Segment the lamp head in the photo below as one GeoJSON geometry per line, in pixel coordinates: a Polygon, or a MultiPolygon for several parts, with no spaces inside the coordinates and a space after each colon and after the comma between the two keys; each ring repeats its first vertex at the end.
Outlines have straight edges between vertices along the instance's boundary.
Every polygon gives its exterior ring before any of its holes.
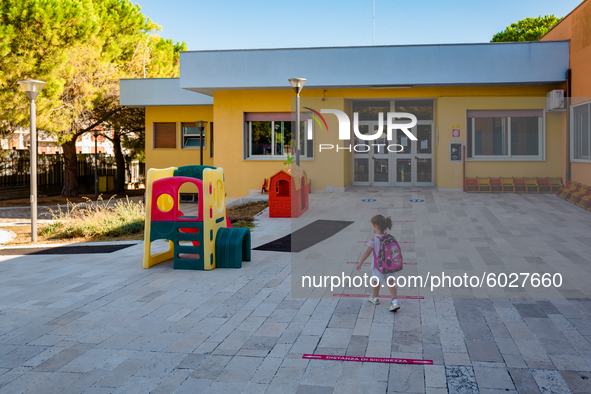
{"type": "Polygon", "coordinates": [[[17,81],[30,100],[35,100],[39,94],[46,84],[46,82],[30,79],[17,81]]]}
{"type": "Polygon", "coordinates": [[[208,123],[207,121],[204,121],[200,120],[202,121],[197,121],[195,122],[196,126],[202,133],[208,123]]]}
{"type": "Polygon", "coordinates": [[[304,78],[290,78],[289,81],[296,94],[299,94],[303,88],[305,83],[307,80],[304,78]]]}

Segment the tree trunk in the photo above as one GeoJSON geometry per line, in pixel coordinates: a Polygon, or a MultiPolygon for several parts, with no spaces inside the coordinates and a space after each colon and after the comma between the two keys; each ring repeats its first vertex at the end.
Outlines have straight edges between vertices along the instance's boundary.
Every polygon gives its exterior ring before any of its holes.
{"type": "Polygon", "coordinates": [[[123,154],[121,148],[121,136],[119,130],[115,126],[113,133],[113,147],[116,164],[117,168],[116,177],[116,193],[125,193],[125,162],[123,154]]]}
{"type": "Polygon", "coordinates": [[[62,196],[69,197],[74,197],[78,196],[77,162],[76,143],[77,136],[74,136],[71,140],[62,145],[63,150],[64,166],[65,167],[63,183],[62,196]]]}
{"type": "Polygon", "coordinates": [[[126,160],[125,163],[126,167],[126,171],[127,177],[130,181],[131,183],[132,179],[131,164],[132,163],[128,160],[126,160]]]}

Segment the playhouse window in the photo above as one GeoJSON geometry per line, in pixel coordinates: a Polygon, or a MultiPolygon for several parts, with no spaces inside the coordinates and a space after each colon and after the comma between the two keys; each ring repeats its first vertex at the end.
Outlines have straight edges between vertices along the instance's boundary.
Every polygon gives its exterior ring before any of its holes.
{"type": "MultiPolygon", "coordinates": [[[[251,158],[255,159],[264,158],[283,160],[289,155],[294,157],[295,153],[292,138],[296,137],[292,133],[293,124],[290,113],[250,113],[245,116],[244,144],[245,148],[244,153],[244,158],[251,158]]],[[[304,116],[300,126],[301,158],[313,158],[313,125],[312,120],[304,116]],[[312,134],[312,139],[308,140],[308,134],[312,134]]]]}
{"type": "Polygon", "coordinates": [[[275,194],[279,197],[289,197],[290,195],[290,185],[288,181],[284,180],[279,180],[276,187],[277,189],[275,194]]]}
{"type": "Polygon", "coordinates": [[[542,110],[504,110],[500,111],[490,110],[467,111],[467,158],[485,160],[542,160],[543,128],[543,121],[542,110]]]}

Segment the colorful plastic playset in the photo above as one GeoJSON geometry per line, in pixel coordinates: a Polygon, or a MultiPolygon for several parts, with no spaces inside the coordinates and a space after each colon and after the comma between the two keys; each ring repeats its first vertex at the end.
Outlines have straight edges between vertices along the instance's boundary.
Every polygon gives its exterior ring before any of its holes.
{"type": "Polygon", "coordinates": [[[223,169],[214,167],[195,165],[194,166],[174,167],[163,169],[150,169],[147,174],[146,187],[146,220],[143,267],[147,269],[162,262],[173,259],[173,269],[210,270],[216,268],[241,268],[243,261],[251,261],[251,245],[250,230],[246,228],[232,228],[226,213],[224,178],[223,169]],[[180,189],[183,184],[192,184],[198,188],[198,216],[186,216],[179,209],[180,189]],[[153,242],[161,239],[169,241],[169,248],[166,252],[151,254],[151,247],[153,242]]]}

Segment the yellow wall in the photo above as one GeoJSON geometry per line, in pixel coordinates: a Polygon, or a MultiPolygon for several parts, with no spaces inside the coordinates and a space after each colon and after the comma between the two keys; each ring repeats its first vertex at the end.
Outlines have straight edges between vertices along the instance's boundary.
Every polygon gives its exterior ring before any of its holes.
{"type": "MultiPolygon", "coordinates": [[[[213,106],[209,106],[172,106],[146,107],[146,134],[145,138],[146,144],[145,154],[146,158],[146,171],[151,168],[161,169],[166,168],[200,164],[200,149],[181,149],[181,123],[186,122],[193,122],[201,120],[213,122],[213,106]],[[177,149],[153,149],[153,122],[177,122],[177,149]]],[[[210,125],[208,124],[205,133],[205,148],[203,154],[203,165],[213,165],[213,159],[209,157],[210,147],[210,125]]],[[[181,187],[180,192],[185,193],[197,193],[197,187],[191,184],[186,184],[181,187]]],[[[216,128],[214,123],[214,138],[215,140],[216,128]]]]}
{"type": "MultiPolygon", "coordinates": [[[[226,176],[227,197],[233,198],[245,196],[252,190],[260,190],[264,179],[283,166],[283,159],[273,160],[243,160],[244,112],[291,112],[295,95],[291,89],[279,90],[214,91],[214,107],[148,107],[146,113],[146,158],[148,167],[162,168],[199,163],[198,150],[152,150],[152,121],[193,121],[201,119],[214,122],[215,132],[214,157],[213,164],[209,159],[208,149],[204,151],[205,164],[212,164],[223,168],[226,176]]],[[[439,140],[434,152],[435,167],[434,180],[439,188],[462,188],[461,163],[450,163],[449,158],[449,143],[451,139],[451,124],[461,124],[463,143],[466,139],[466,109],[521,109],[532,108],[541,109],[545,107],[545,94],[557,86],[530,86],[483,87],[433,87],[379,90],[373,89],[339,89],[325,90],[315,89],[303,90],[301,105],[311,107],[318,111],[324,108],[341,110],[351,114],[351,100],[373,98],[434,98],[434,127],[439,130],[439,140]]],[[[326,150],[319,154],[318,145],[323,143],[344,146],[344,142],[337,139],[338,122],[335,115],[324,115],[330,131],[322,130],[315,124],[315,157],[313,161],[302,160],[301,164],[312,180],[312,190],[326,190],[327,186],[342,188],[351,184],[351,154],[347,151],[326,150]]],[[[560,154],[556,147],[560,145],[560,115],[549,114],[547,121],[547,152],[546,161],[528,162],[481,162],[467,161],[467,176],[560,176],[560,154]]],[[[437,137],[434,132],[434,144],[437,137]]]]}
{"type": "MultiPolygon", "coordinates": [[[[277,170],[284,167],[284,159],[270,160],[243,159],[243,151],[244,113],[255,112],[291,112],[292,99],[295,95],[292,90],[266,90],[262,91],[214,91],[214,101],[215,105],[214,120],[216,130],[214,152],[214,162],[216,166],[222,166],[226,175],[226,185],[228,196],[232,198],[247,195],[250,190],[260,190],[264,180],[277,170]]],[[[301,166],[312,180],[312,190],[325,190],[326,186],[345,187],[345,169],[346,155],[326,151],[320,155],[316,149],[314,161],[301,160],[301,166]]],[[[301,106],[309,106],[318,111],[323,108],[330,108],[344,110],[344,100],[340,98],[331,98],[324,101],[319,97],[311,98],[307,97],[302,99],[301,106]]],[[[334,143],[336,132],[329,133],[315,125],[314,129],[316,146],[323,143],[334,143]]],[[[335,116],[326,116],[329,130],[338,130],[338,123],[335,116]]]]}
{"type": "MultiPolygon", "coordinates": [[[[158,107],[146,107],[146,134],[145,138],[146,144],[146,171],[151,168],[158,168],[179,167],[187,165],[196,165],[200,164],[200,149],[181,149],[181,122],[194,122],[200,120],[204,120],[209,122],[213,122],[213,106],[160,106],[158,107]],[[177,122],[177,149],[153,149],[153,122],[177,122]]],[[[213,165],[213,160],[209,156],[210,145],[209,136],[210,130],[209,123],[205,133],[206,142],[204,152],[203,150],[204,165],[213,165]]],[[[214,138],[217,133],[217,128],[214,123],[214,138]]]]}
{"type": "MultiPolygon", "coordinates": [[[[439,144],[438,148],[439,153],[436,158],[436,184],[441,188],[462,188],[463,177],[462,162],[453,163],[449,162],[449,143],[456,141],[451,138],[451,125],[456,124],[461,124],[461,141],[466,145],[466,110],[473,110],[484,109],[489,110],[500,109],[541,109],[545,107],[545,98],[504,97],[504,98],[483,97],[463,98],[465,97],[451,98],[447,97],[438,99],[437,110],[438,114],[439,144]]],[[[546,118],[546,161],[488,161],[466,160],[466,177],[536,177],[560,177],[560,152],[558,148],[560,144],[561,120],[560,113],[547,113],[546,118]]]]}

